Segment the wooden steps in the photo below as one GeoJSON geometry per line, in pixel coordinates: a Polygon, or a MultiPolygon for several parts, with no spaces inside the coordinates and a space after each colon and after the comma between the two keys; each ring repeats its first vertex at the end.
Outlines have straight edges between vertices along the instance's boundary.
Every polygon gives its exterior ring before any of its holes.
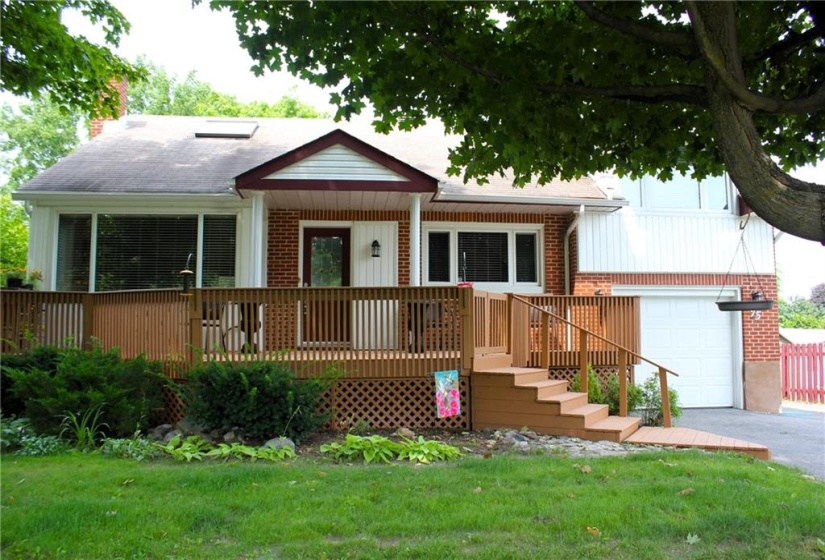
{"type": "Polygon", "coordinates": [[[546,370],[535,368],[524,368],[503,366],[507,359],[496,359],[489,362],[476,363],[471,379],[472,389],[472,420],[474,429],[492,429],[505,427],[519,429],[525,426],[540,434],[568,436],[591,440],[605,440],[621,442],[638,429],[639,418],[609,417],[607,405],[587,403],[587,394],[567,391],[567,382],[548,379],[546,370]]]}
{"type": "Polygon", "coordinates": [[[709,450],[735,451],[749,454],[761,459],[770,460],[770,451],[766,446],[686,428],[639,427],[640,418],[609,416],[607,405],[587,403],[587,394],[567,391],[568,382],[548,379],[546,369],[494,366],[474,371],[471,378],[472,410],[473,429],[520,428],[525,427],[542,434],[575,437],[595,441],[604,440],[645,445],[658,445],[676,447],[691,447],[709,450]]]}

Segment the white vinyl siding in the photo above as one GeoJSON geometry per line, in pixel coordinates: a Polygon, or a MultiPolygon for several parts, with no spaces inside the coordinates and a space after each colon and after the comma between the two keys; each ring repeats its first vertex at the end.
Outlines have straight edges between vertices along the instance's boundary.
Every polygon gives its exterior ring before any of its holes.
{"type": "Polygon", "coordinates": [[[741,232],[740,225],[745,219],[726,214],[706,215],[691,213],[673,213],[665,215],[626,208],[612,214],[586,214],[582,216],[578,230],[579,272],[727,273],[730,268],[732,273],[774,273],[773,231],[770,225],[755,217],[750,219],[746,229],[745,242],[751,262],[747,262],[742,250],[737,251],[741,232]]]}
{"type": "Polygon", "coordinates": [[[410,180],[378,163],[344,146],[337,144],[310,156],[271,174],[265,177],[266,179],[295,180],[346,180],[406,182],[410,180]]]}

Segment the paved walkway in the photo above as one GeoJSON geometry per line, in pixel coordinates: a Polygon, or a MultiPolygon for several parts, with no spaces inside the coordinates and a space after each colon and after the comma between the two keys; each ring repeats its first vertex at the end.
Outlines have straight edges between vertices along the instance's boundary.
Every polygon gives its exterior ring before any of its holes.
{"type": "Polygon", "coordinates": [[[764,445],[770,449],[773,461],[787,465],[797,467],[825,481],[825,405],[807,405],[798,403],[784,402],[781,414],[765,414],[729,408],[713,409],[684,409],[681,417],[674,420],[674,426],[704,431],[719,435],[764,445]]]}

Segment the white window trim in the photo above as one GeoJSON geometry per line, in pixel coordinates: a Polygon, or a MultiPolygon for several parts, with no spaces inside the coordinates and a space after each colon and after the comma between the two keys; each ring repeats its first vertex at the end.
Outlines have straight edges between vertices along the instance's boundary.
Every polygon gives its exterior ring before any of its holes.
{"type": "Polygon", "coordinates": [[[458,233],[487,233],[492,232],[508,234],[507,248],[508,254],[508,276],[511,282],[488,282],[475,284],[500,290],[505,290],[510,287],[530,291],[544,287],[544,240],[542,224],[485,223],[475,222],[425,222],[422,226],[422,275],[423,285],[436,286],[446,286],[455,285],[458,281],[458,266],[456,250],[458,241],[458,233]],[[450,241],[449,262],[450,279],[446,282],[429,282],[429,250],[428,235],[432,232],[448,233],[450,241]],[[515,238],[516,234],[535,234],[537,238],[536,250],[537,282],[516,282],[516,255],[515,238]]]}
{"type": "Polygon", "coordinates": [[[647,206],[646,196],[645,179],[650,179],[657,180],[652,176],[646,176],[634,181],[638,183],[639,195],[639,200],[638,205],[631,205],[626,208],[632,208],[635,213],[647,212],[652,214],[673,215],[695,214],[700,212],[704,214],[736,215],[736,191],[728,174],[724,174],[725,186],[725,190],[728,203],[728,209],[713,209],[707,208],[708,202],[708,197],[706,189],[704,185],[707,179],[699,180],[695,180],[697,185],[699,204],[699,208],[658,207],[654,208],[647,206]]]}
{"type": "MultiPolygon", "coordinates": [[[[122,210],[117,208],[90,211],[87,209],[73,208],[63,209],[56,213],[57,217],[55,224],[59,224],[60,216],[65,215],[90,215],[91,219],[89,267],[89,277],[88,282],[89,292],[96,292],[96,266],[98,219],[99,215],[181,216],[195,216],[197,220],[197,255],[203,255],[203,229],[204,216],[227,215],[235,216],[236,234],[235,275],[237,284],[241,271],[241,251],[239,247],[242,233],[242,209],[231,211],[217,211],[185,208],[151,209],[134,209],[122,210]]],[[[55,227],[53,233],[53,245],[54,249],[52,257],[53,283],[56,282],[58,262],[58,257],[59,227],[55,227]]],[[[198,258],[196,264],[195,287],[202,287],[202,259],[198,258]]],[[[181,263],[182,268],[187,263],[181,263]]]]}

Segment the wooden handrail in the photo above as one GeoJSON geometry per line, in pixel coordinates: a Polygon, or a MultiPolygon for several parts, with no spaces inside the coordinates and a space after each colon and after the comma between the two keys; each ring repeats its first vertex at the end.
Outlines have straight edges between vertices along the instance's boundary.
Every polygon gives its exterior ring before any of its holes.
{"type": "MultiPolygon", "coordinates": [[[[513,295],[512,300],[517,301],[541,313],[542,335],[546,341],[549,333],[549,316],[580,331],[580,362],[579,366],[580,386],[582,392],[588,392],[587,351],[587,339],[590,335],[615,348],[619,351],[620,407],[620,416],[627,416],[627,393],[626,378],[627,356],[633,356],[656,367],[658,372],[662,397],[663,423],[665,427],[671,427],[670,405],[667,378],[668,373],[678,377],[677,373],[649,359],[638,353],[600,335],[572,322],[517,295],[513,295]]],[[[542,367],[545,367],[545,353],[549,364],[549,354],[545,343],[542,354],[542,367]]]]}

